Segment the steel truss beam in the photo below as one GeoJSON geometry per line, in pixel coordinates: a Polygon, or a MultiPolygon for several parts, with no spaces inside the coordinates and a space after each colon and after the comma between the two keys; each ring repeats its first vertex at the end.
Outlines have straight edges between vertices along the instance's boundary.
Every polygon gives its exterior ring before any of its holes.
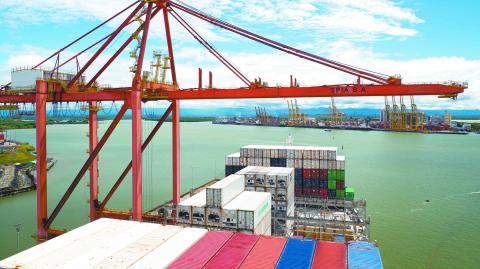
{"type": "MultiPolygon", "coordinates": [[[[144,0],[136,1],[128,7],[55,53],[36,66],[37,67],[57,55],[57,62],[54,71],[74,59],[86,51],[103,42],[99,48],[68,84],[50,81],[37,81],[35,91],[20,93],[4,91],[0,92],[0,103],[36,103],[37,185],[37,227],[39,237],[46,238],[51,225],[87,171],[90,166],[91,193],[90,198],[91,203],[90,214],[91,219],[107,215],[116,215],[103,208],[131,169],[132,173],[132,213],[119,214],[123,217],[142,221],[142,153],[170,113],[172,113],[172,178],[173,184],[172,203],[177,204],[180,198],[180,100],[268,98],[317,97],[340,97],[438,95],[445,97],[454,97],[466,88],[467,84],[422,84],[402,85],[400,79],[337,62],[299,50],[263,37],[217,19],[177,1],[165,0],[144,0]],[[172,7],[227,30],[276,49],[338,70],[379,84],[360,84],[359,78],[357,84],[339,85],[328,85],[309,87],[300,87],[291,78],[290,87],[254,87],[230,89],[213,89],[213,73],[209,72],[209,89],[202,89],[200,78],[198,89],[180,90],[178,85],[169,20],[169,11],[172,7]],[[78,102],[80,101],[90,102],[91,106],[100,101],[123,101],[124,104],[100,141],[96,142],[96,113],[90,113],[90,155],[49,217],[47,209],[46,138],[46,102],[78,102]],[[132,107],[132,160],[100,205],[98,203],[97,174],[94,173],[99,153],[129,107],[132,107]],[[151,19],[162,9],[173,85],[169,85],[146,81],[142,81],[142,68],[151,19]],[[144,30],[135,75],[131,86],[119,88],[109,88],[89,87],[129,44],[140,30],[144,30]],[[77,83],[82,75],[112,42],[125,27],[134,21],[147,2],[148,4],[146,20],[115,53],[91,80],[86,87],[77,83]],[[137,5],[117,29],[65,62],[60,64],[60,53],[135,5],[137,5]],[[172,103],[158,123],[156,127],[143,143],[141,133],[141,102],[153,100],[170,100],[172,103]]],[[[231,71],[240,76],[240,72],[224,58],[180,16],[174,16],[199,41],[224,64],[232,67],[231,71]]]]}
{"type": "Polygon", "coordinates": [[[70,89],[90,66],[100,55],[107,47],[116,37],[127,25],[131,20],[141,9],[141,8],[146,4],[142,1],[134,10],[122,23],[102,45],[99,50],[97,50],[93,56],[90,59],[81,69],[75,76],[68,84],[67,87],[70,89]]]}

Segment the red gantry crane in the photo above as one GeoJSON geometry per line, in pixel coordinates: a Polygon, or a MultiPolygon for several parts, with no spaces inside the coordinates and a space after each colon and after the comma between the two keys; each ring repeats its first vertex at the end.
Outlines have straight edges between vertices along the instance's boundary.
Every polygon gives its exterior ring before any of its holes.
{"type": "Polygon", "coordinates": [[[465,83],[445,83],[403,84],[400,76],[391,76],[348,65],[306,52],[264,37],[219,19],[177,0],[137,0],[126,8],[51,55],[32,68],[37,69],[50,60],[55,60],[55,65],[49,76],[37,81],[31,90],[16,91],[10,83],[1,87],[0,103],[35,103],[37,166],[37,234],[39,239],[44,240],[56,234],[51,225],[77,186],[88,170],[90,174],[90,220],[105,216],[129,219],[140,221],[146,218],[142,211],[142,151],[146,148],[169,115],[172,114],[172,133],[173,187],[172,198],[174,206],[180,200],[180,143],[179,112],[181,100],[256,98],[336,97],[395,96],[436,95],[443,97],[454,98],[469,86],[465,83]],[[288,87],[270,87],[259,78],[252,81],[243,74],[182,17],[187,14],[228,31],[294,56],[335,69],[353,76],[357,82],[353,84],[327,85],[303,87],[292,81],[288,87]],[[89,102],[89,155],[70,185],[49,215],[47,210],[46,107],[47,102],[89,102]],[[202,88],[200,68],[198,88],[182,89],[178,83],[170,23],[171,17],[175,20],[243,83],[243,87],[232,89],[213,88],[213,74],[209,73],[208,88],[202,88]],[[98,156],[103,147],[129,108],[133,119],[131,124],[132,138],[132,160],[124,169],[116,182],[102,200],[99,196],[98,183],[98,156]],[[168,84],[157,76],[153,80],[142,73],[151,20],[162,12],[166,36],[169,66],[172,83],[168,84]],[[130,56],[136,60],[131,70],[134,74],[131,85],[120,87],[102,87],[97,81],[116,59],[134,40],[139,43],[130,56]],[[168,99],[171,103],[147,138],[142,141],[142,102],[168,99]],[[132,170],[132,211],[124,213],[114,212],[106,210],[106,204],[127,175],[132,170]],[[60,56],[70,47],[112,21],[119,18],[123,14],[127,14],[118,28],[106,36],[62,62],[60,56]],[[101,138],[97,137],[97,118],[98,104],[103,101],[122,101],[123,105],[101,138]],[[118,48],[88,82],[84,75],[94,62],[98,63],[106,48],[119,38],[119,34],[134,22],[140,22],[140,25],[118,48]],[[77,71],[70,79],[62,76],[60,70],[64,65],[71,62],[76,63],[77,71]],[[93,55],[81,66],[77,58],[88,52],[93,55]],[[92,52],[93,48],[98,46],[97,50],[92,52]]]}

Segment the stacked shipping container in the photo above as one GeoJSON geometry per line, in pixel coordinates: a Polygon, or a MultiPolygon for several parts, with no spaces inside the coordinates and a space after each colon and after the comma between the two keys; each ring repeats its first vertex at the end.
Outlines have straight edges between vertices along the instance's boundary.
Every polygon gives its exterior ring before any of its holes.
{"type": "Polygon", "coordinates": [[[247,166],[291,167],[295,169],[294,175],[295,181],[295,196],[320,197],[326,199],[346,199],[353,200],[354,196],[354,189],[345,187],[345,156],[337,156],[337,147],[331,147],[291,146],[255,145],[249,145],[241,148],[239,153],[235,153],[227,156],[225,160],[226,164],[225,169],[226,175],[233,174],[247,166]]]}
{"type": "Polygon", "coordinates": [[[294,213],[294,168],[276,167],[269,167],[249,166],[236,173],[245,176],[245,190],[259,192],[268,192],[271,194],[272,224],[272,234],[277,235],[287,235],[288,231],[293,229],[293,221],[287,220],[287,216],[293,217],[294,213]]]}
{"type": "Polygon", "coordinates": [[[141,222],[109,219],[100,219],[10,257],[0,262],[0,268],[51,268],[55,267],[68,268],[185,268],[193,269],[208,268],[247,268],[251,269],[268,268],[327,268],[345,269],[348,255],[348,268],[382,268],[382,262],[377,247],[367,242],[350,242],[348,248],[345,244],[302,239],[252,235],[222,231],[208,231],[204,229],[165,225],[141,222]]]}
{"type": "Polygon", "coordinates": [[[229,229],[257,234],[271,235],[271,193],[263,193],[244,191],[245,175],[231,175],[223,179],[208,187],[204,190],[180,202],[177,206],[177,222],[180,224],[222,229],[229,229]]]}

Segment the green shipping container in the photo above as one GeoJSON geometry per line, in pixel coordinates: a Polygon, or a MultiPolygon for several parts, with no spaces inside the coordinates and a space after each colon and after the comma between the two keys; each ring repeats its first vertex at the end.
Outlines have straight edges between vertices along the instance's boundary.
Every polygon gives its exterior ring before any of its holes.
{"type": "Polygon", "coordinates": [[[337,170],[336,173],[336,180],[345,181],[345,170],[337,170]]]}
{"type": "Polygon", "coordinates": [[[346,187],[345,190],[345,198],[348,200],[354,200],[354,188],[348,187],[346,187]]]}
{"type": "Polygon", "coordinates": [[[328,180],[328,189],[333,190],[337,189],[336,188],[336,180],[328,180]]]}
{"type": "Polygon", "coordinates": [[[336,198],[339,199],[344,199],[345,197],[345,191],[343,190],[336,190],[336,198]]]}
{"type": "Polygon", "coordinates": [[[336,180],[336,170],[328,170],[328,180],[336,180]]]}

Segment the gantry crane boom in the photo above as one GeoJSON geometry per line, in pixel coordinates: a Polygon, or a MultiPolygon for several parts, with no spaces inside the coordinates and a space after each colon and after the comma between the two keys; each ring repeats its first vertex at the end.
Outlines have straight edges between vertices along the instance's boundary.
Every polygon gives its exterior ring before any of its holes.
{"type": "MultiPolygon", "coordinates": [[[[172,200],[174,205],[180,201],[180,138],[179,134],[180,122],[180,100],[267,98],[397,96],[436,95],[443,97],[454,98],[469,86],[465,83],[403,84],[400,76],[391,76],[352,66],[309,53],[264,37],[213,17],[179,1],[167,0],[138,0],[101,24],[54,53],[35,66],[36,68],[56,56],[57,60],[53,71],[57,71],[67,63],[77,59],[82,54],[100,45],[83,66],[77,65],[77,70],[72,79],[65,81],[54,79],[37,80],[34,88],[20,92],[12,90],[10,82],[1,87],[0,103],[35,103],[36,108],[37,214],[37,228],[39,238],[48,238],[51,225],[88,170],[90,170],[90,212],[91,220],[112,213],[105,211],[105,205],[126,176],[132,170],[132,211],[120,216],[142,221],[142,152],[171,113],[172,117],[172,200]],[[329,67],[354,76],[357,82],[349,84],[311,86],[307,87],[291,82],[289,87],[269,87],[266,82],[259,79],[252,83],[229,62],[189,24],[180,15],[177,11],[181,11],[226,30],[294,56],[329,67]],[[46,174],[46,102],[78,102],[89,102],[89,108],[95,107],[99,101],[123,101],[123,106],[100,140],[96,139],[97,115],[95,109],[89,109],[90,151],[88,158],[50,215],[47,210],[46,174]],[[169,20],[169,16],[173,17],[211,53],[245,83],[247,87],[229,88],[213,88],[210,83],[208,89],[191,88],[187,89],[180,89],[177,79],[169,20]],[[98,194],[98,176],[92,172],[98,163],[98,154],[128,109],[132,109],[132,160],[122,173],[104,200],[100,202],[98,194]],[[146,49],[150,22],[158,12],[163,12],[163,23],[165,30],[168,53],[164,58],[163,71],[159,81],[157,72],[152,80],[142,74],[142,64],[146,49]],[[135,54],[136,64],[132,83],[123,87],[105,87],[96,82],[133,40],[139,41],[135,54]],[[61,63],[59,54],[128,10],[128,14],[114,31],[78,53],[72,53],[73,57],[61,63]],[[156,100],[169,100],[171,104],[142,145],[142,122],[141,113],[142,103],[156,100]],[[86,84],[80,80],[84,75],[114,41],[118,41],[121,32],[130,30],[127,26],[134,21],[141,21],[141,25],[128,38],[123,44],[92,77],[86,84]],[[166,83],[166,62],[171,72],[171,84],[166,83]],[[362,84],[361,78],[370,82],[362,84]]],[[[305,115],[300,112],[296,101],[289,101],[289,118],[296,123],[304,121],[305,115]]],[[[256,108],[256,115],[263,121],[271,119],[264,109],[256,108]]],[[[213,80],[210,74],[209,81],[213,80]]]]}

